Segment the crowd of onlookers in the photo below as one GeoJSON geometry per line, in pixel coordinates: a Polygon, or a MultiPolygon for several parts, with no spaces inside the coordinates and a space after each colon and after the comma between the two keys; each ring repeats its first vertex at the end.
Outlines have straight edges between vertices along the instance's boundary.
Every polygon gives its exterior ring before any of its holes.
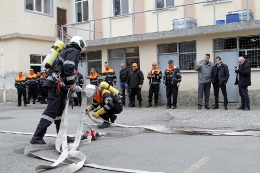
{"type": "MultiPolygon", "coordinates": [[[[204,109],[210,109],[209,100],[211,84],[213,85],[215,101],[212,109],[219,109],[219,89],[221,89],[224,100],[224,109],[227,110],[228,101],[226,85],[229,79],[229,69],[227,65],[223,63],[220,56],[215,58],[215,65],[210,60],[210,54],[206,54],[203,60],[199,61],[195,67],[195,70],[198,71],[198,109],[202,109],[203,101],[204,96],[204,109]]],[[[167,99],[167,104],[166,109],[177,109],[177,104],[178,90],[182,78],[179,67],[174,66],[174,60],[168,60],[168,65],[162,72],[158,67],[156,62],[152,62],[152,66],[147,75],[147,78],[149,82],[149,86],[148,105],[145,107],[157,107],[159,100],[159,94],[161,79],[165,88],[165,92],[167,99]]],[[[30,69],[28,76],[23,76],[22,71],[18,72],[19,76],[15,80],[15,86],[18,92],[18,106],[21,106],[22,101],[21,98],[23,96],[24,107],[31,103],[34,104],[38,102],[45,105],[47,102],[48,90],[43,86],[46,79],[46,71],[44,70],[35,74],[33,69],[30,69]]],[[[141,91],[144,80],[143,72],[138,68],[138,64],[134,62],[131,66],[131,69],[126,68],[125,64],[121,62],[121,69],[119,73],[120,91],[123,105],[126,106],[126,100],[125,96],[127,91],[128,97],[128,107],[135,107],[135,94],[137,97],[138,103],[138,107],[142,107],[142,98],[141,91]]],[[[237,109],[250,110],[250,101],[247,87],[251,85],[251,69],[249,63],[242,57],[238,57],[238,67],[235,67],[235,71],[237,75],[235,83],[239,88],[239,94],[241,98],[241,106],[237,109]]],[[[116,88],[117,78],[115,71],[110,67],[108,62],[104,63],[105,68],[98,74],[94,68],[91,68],[89,76],[90,78],[90,84],[98,85],[101,78],[107,82],[111,86],[116,88]]],[[[76,75],[76,84],[82,87],[83,83],[83,77],[77,70],[76,75]]],[[[81,93],[79,92],[74,100],[74,106],[81,106],[81,93]]]]}

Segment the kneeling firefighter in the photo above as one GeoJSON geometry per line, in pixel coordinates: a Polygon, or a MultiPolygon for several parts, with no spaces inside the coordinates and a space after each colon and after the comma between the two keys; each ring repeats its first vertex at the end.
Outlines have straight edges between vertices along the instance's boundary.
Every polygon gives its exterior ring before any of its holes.
{"type": "MultiPolygon", "coordinates": [[[[46,144],[43,138],[46,132],[48,127],[52,124],[53,120],[56,125],[56,129],[57,133],[59,132],[62,114],[66,105],[67,94],[69,89],[71,93],[78,92],[82,90],[80,87],[75,85],[75,73],[78,67],[80,56],[81,51],[86,48],[86,42],[82,38],[78,36],[74,36],[70,41],[60,53],[58,57],[53,64],[46,74],[47,78],[45,82],[44,86],[48,88],[48,104],[46,110],[42,114],[40,121],[30,142],[32,144],[46,144]]],[[[74,140],[72,137],[67,137],[67,142],[73,142],[74,140]]]]}
{"type": "Polygon", "coordinates": [[[111,92],[114,88],[110,86],[112,90],[108,90],[109,86],[107,89],[102,88],[102,83],[103,84],[107,84],[106,82],[102,82],[100,86],[101,86],[100,88],[94,85],[90,84],[86,86],[85,91],[87,97],[93,97],[92,105],[87,107],[86,112],[89,112],[95,109],[100,105],[100,108],[95,112],[91,115],[97,119],[100,117],[104,119],[105,121],[100,125],[97,127],[101,129],[105,128],[110,127],[109,118],[110,120],[113,124],[117,117],[118,116],[114,114],[118,114],[122,112],[123,108],[122,102],[121,101],[118,95],[117,94],[119,93],[111,92]]]}

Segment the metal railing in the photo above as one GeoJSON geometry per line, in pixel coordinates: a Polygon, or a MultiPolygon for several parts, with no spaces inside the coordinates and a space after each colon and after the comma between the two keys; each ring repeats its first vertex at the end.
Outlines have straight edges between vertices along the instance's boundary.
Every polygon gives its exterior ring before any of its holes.
{"type": "MultiPolygon", "coordinates": [[[[102,39],[103,37],[103,32],[99,31],[91,30],[91,24],[96,21],[101,20],[109,19],[109,23],[110,33],[109,37],[111,38],[112,36],[112,19],[115,18],[127,16],[132,16],[132,33],[134,36],[135,32],[135,15],[149,12],[156,12],[156,31],[158,32],[160,31],[159,24],[159,11],[173,9],[181,7],[185,8],[184,9],[184,21],[186,21],[187,17],[187,9],[186,11],[187,6],[201,4],[213,4],[214,22],[215,26],[216,24],[216,3],[219,3],[218,0],[209,0],[211,1],[206,1],[190,3],[186,4],[179,5],[153,9],[136,12],[134,12],[122,15],[112,16],[102,18],[98,18],[86,21],[90,24],[88,26],[89,28],[87,29],[77,28],[76,25],[80,25],[82,23],[80,22],[70,24],[62,25],[61,28],[62,32],[64,27],[70,28],[74,28],[75,35],[77,34],[77,30],[84,30],[89,32],[89,40],[92,40],[92,37],[91,32],[97,32],[102,34],[102,39]]],[[[249,15],[248,4],[248,0],[244,0],[246,1],[247,21],[249,21],[249,15]]],[[[132,5],[134,8],[134,0],[131,2],[133,3],[132,5]]],[[[186,22],[184,22],[185,28],[186,26],[186,22]]]]}
{"type": "Polygon", "coordinates": [[[64,31],[61,27],[56,24],[56,37],[57,37],[63,41],[64,43],[66,38],[67,41],[69,38],[69,41],[72,37],[71,36],[67,34],[68,33],[64,31]]]}

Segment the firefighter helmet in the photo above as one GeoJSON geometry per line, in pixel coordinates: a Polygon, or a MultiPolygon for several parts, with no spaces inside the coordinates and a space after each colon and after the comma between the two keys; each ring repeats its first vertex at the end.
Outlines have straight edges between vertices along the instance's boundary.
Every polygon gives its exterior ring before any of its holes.
{"type": "Polygon", "coordinates": [[[93,97],[95,93],[99,90],[97,86],[90,84],[86,85],[86,86],[84,90],[86,94],[87,97],[93,97]]]}
{"type": "Polygon", "coordinates": [[[75,36],[71,38],[70,43],[70,44],[74,44],[78,46],[80,46],[78,47],[82,50],[86,48],[87,46],[85,40],[79,36],[75,36]]]}

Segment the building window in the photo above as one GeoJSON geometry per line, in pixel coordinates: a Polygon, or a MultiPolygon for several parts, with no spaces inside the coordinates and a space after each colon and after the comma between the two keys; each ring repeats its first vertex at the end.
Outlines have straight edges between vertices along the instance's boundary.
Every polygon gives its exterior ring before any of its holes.
{"type": "Polygon", "coordinates": [[[173,7],[174,5],[174,0],[155,0],[155,7],[158,8],[173,7]]]}
{"type": "Polygon", "coordinates": [[[113,14],[114,16],[128,14],[129,12],[129,7],[128,0],[113,0],[113,14]]]}
{"type": "Polygon", "coordinates": [[[226,50],[237,49],[237,38],[221,38],[217,39],[214,39],[214,50],[226,50]]]}
{"type": "Polygon", "coordinates": [[[96,72],[99,74],[101,73],[102,69],[102,60],[101,51],[91,51],[87,52],[86,56],[87,66],[87,71],[89,76],[91,68],[95,68],[96,72]]]}
{"type": "Polygon", "coordinates": [[[88,11],[89,11],[88,8],[88,0],[75,0],[75,10],[76,22],[80,22],[87,21],[89,20],[88,11]]]}
{"type": "Polygon", "coordinates": [[[25,0],[25,7],[26,11],[29,11],[39,13],[50,16],[52,16],[53,0],[25,0]]]}
{"type": "Polygon", "coordinates": [[[259,68],[260,66],[260,36],[250,36],[246,37],[241,37],[237,40],[239,40],[239,56],[243,56],[249,63],[252,69],[253,68],[259,68]]]}
{"type": "Polygon", "coordinates": [[[196,41],[191,41],[189,42],[185,42],[179,43],[179,60],[180,70],[194,70],[194,66],[196,63],[196,41]]]}
{"type": "Polygon", "coordinates": [[[177,53],[178,52],[177,49],[177,43],[173,43],[169,44],[166,44],[158,45],[158,50],[159,54],[168,53],[177,53]]]}
{"type": "Polygon", "coordinates": [[[137,63],[140,70],[139,52],[139,47],[129,47],[131,48],[127,48],[117,49],[109,50],[109,59],[124,59],[125,61],[126,66],[127,68],[131,68],[133,63],[137,63]]]}
{"type": "MultiPolygon", "coordinates": [[[[44,60],[46,56],[47,55],[30,55],[30,68],[34,69],[35,74],[36,73],[41,71],[42,69],[41,70],[42,66],[41,65],[44,60]]],[[[29,68],[28,71],[29,73],[29,68]]]]}

